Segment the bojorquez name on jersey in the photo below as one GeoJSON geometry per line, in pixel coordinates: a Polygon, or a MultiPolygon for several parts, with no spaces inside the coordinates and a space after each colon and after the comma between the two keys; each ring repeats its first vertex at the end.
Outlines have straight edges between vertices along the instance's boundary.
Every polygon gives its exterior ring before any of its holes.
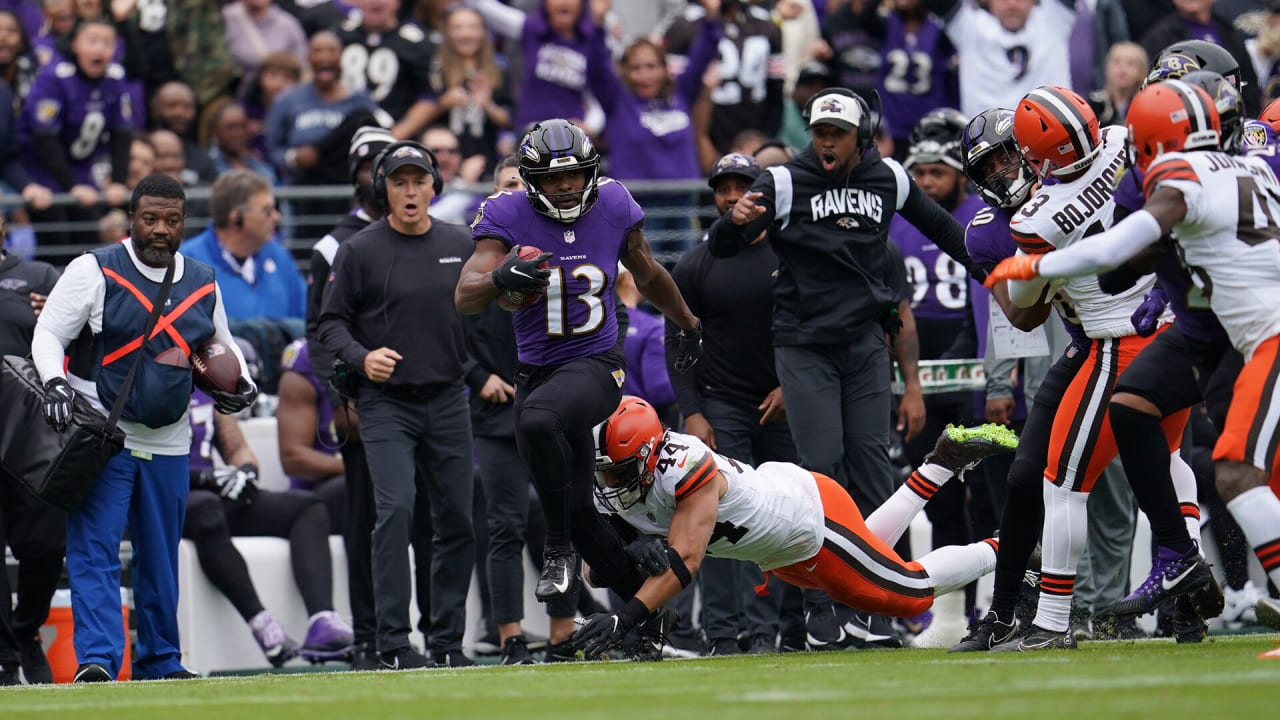
{"type": "MultiPolygon", "coordinates": [[[[1096,178],[1073,198],[1051,215],[1051,219],[1059,229],[1063,236],[1069,235],[1072,231],[1092,218],[1113,197],[1117,174],[1125,164],[1125,158],[1122,153],[1096,178]]],[[[1030,218],[1050,196],[1045,194],[1040,194],[1024,207],[1021,214],[1030,218]]]]}
{"type": "Polygon", "coordinates": [[[838,188],[827,190],[821,194],[815,194],[811,199],[812,218],[815,222],[831,215],[860,214],[878,224],[881,220],[883,199],[880,195],[855,188],[838,188]]]}

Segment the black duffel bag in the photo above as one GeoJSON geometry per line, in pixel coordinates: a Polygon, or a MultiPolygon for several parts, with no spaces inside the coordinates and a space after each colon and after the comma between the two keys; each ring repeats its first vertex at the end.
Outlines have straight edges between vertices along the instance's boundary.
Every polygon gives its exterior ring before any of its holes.
{"type": "MultiPolygon", "coordinates": [[[[74,395],[72,420],[63,431],[56,430],[45,421],[43,411],[44,388],[32,361],[18,356],[5,356],[0,364],[0,466],[6,479],[17,480],[41,500],[68,511],[78,510],[108,462],[124,449],[125,434],[117,425],[146,347],[140,346],[108,417],[104,417],[80,392],[74,395]]],[[[176,264],[171,260],[142,336],[149,339],[169,295],[176,264]]]]}
{"type": "Polygon", "coordinates": [[[72,422],[61,433],[45,422],[42,409],[44,391],[35,368],[28,359],[15,356],[5,356],[0,371],[0,463],[7,478],[20,482],[37,497],[57,507],[70,511],[78,509],[109,460],[124,449],[125,433],[93,407],[80,392],[75,395],[72,422]]]}

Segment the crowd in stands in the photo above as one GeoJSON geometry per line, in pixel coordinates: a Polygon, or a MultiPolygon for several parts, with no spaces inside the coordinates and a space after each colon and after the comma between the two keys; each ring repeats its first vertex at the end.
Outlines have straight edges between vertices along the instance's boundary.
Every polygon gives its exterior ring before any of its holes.
{"type": "MultiPolygon", "coordinates": [[[[184,254],[214,267],[231,329],[256,354],[260,388],[280,403],[261,401],[247,414],[277,414],[282,461],[293,490],[254,500],[257,464],[233,425],[198,420],[192,472],[185,536],[196,542],[205,573],[232,600],[273,665],[301,655],[317,662],[350,657],[372,669],[371,629],[335,615],[327,545],[314,536],[347,530],[344,437],[358,437],[358,423],[335,393],[329,355],[307,347],[308,289],[325,280],[311,274],[341,218],[377,211],[367,196],[369,160],[393,140],[417,139],[435,155],[443,184],[429,211],[438,222],[467,224],[488,191],[521,189],[512,156],[523,133],[537,121],[562,116],[586,128],[604,160],[604,175],[626,181],[647,215],[645,230],[688,296],[691,287],[724,289],[699,269],[698,240],[763,170],[792,158],[810,142],[805,107],[823,89],[842,86],[870,98],[880,154],[900,159],[930,197],[964,223],[983,205],[958,166],[943,152],[919,154],[921,122],[951,108],[961,125],[987,108],[1010,107],[1037,85],[1071,87],[1088,101],[1103,126],[1121,124],[1154,56],[1178,39],[1203,39],[1225,47],[1239,61],[1244,103],[1250,118],[1280,92],[1280,3],[1251,0],[626,0],[113,0],[0,0],[0,150],[0,198],[7,201],[6,255],[64,265],[72,253],[127,237],[130,191],[149,173],[169,174],[192,193],[184,254]],[[236,533],[283,535],[295,543],[295,576],[313,622],[302,643],[290,639],[257,597],[229,538],[236,533]],[[984,40],[998,31],[1019,34],[1025,42],[1008,52],[984,40]],[[358,131],[373,125],[390,133],[362,151],[358,131]]],[[[510,421],[492,410],[514,399],[514,344],[500,330],[506,313],[468,318],[468,350],[481,367],[467,376],[478,457],[473,532],[487,551],[475,554],[486,602],[484,647],[502,653],[504,662],[526,662],[541,643],[520,629],[522,607],[513,607],[522,544],[538,559],[538,503],[516,454],[510,421]]],[[[723,654],[806,649],[804,601],[773,580],[770,607],[761,610],[753,587],[767,581],[753,565],[720,559],[703,566],[702,621],[692,615],[694,585],[677,600],[683,620],[671,631],[669,654],[723,654]]],[[[982,347],[963,343],[987,305],[986,291],[936,247],[910,247],[909,233],[894,224],[924,360],[982,359],[982,347]]],[[[622,274],[616,290],[629,315],[627,393],[643,396],[667,421],[717,447],[703,409],[687,406],[691,391],[713,407],[716,392],[674,384],[664,364],[661,322],[622,274]]],[[[1022,422],[1023,388],[1006,387],[997,372],[990,392],[930,395],[918,418],[904,410],[893,450],[902,481],[947,423],[1022,422]]],[[[998,523],[1005,467],[972,474],[928,506],[938,546],[985,538],[998,523]]],[[[1216,510],[1212,515],[1226,573],[1229,624],[1253,621],[1251,600],[1268,592],[1249,581],[1240,530],[1216,510]]],[[[770,366],[765,380],[748,382],[759,424],[786,428],[770,366]]],[[[930,623],[924,615],[861,632],[865,644],[899,645],[930,623]]],[[[795,458],[785,430],[741,445],[748,461],[795,458]]],[[[432,573],[429,511],[414,517],[418,575],[432,573]]],[[[1086,634],[1091,613],[1127,592],[1122,583],[1074,610],[1086,634]]],[[[550,608],[553,624],[593,611],[593,599],[550,608]]],[[[1089,548],[1094,557],[1129,556],[1122,533],[1089,548]]],[[[1095,636],[1132,637],[1143,631],[1112,619],[1095,636]]],[[[1197,425],[1185,446],[1205,451],[1214,430],[1197,425]]],[[[1121,493],[1115,515],[1130,524],[1137,506],[1121,493]]],[[[1212,495],[1212,470],[1194,464],[1203,494],[1212,495]]],[[[983,615],[971,586],[964,602],[968,620],[983,615]]],[[[34,683],[45,674],[24,655],[24,678],[34,683]]],[[[456,310],[424,307],[422,317],[456,310]]],[[[756,353],[734,361],[766,364],[756,353]]]]}

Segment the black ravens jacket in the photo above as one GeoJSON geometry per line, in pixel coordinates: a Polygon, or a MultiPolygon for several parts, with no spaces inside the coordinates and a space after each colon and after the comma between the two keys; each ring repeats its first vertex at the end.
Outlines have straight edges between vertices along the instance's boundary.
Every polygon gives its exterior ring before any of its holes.
{"type": "Polygon", "coordinates": [[[728,215],[715,222],[709,233],[709,249],[715,257],[732,257],[765,229],[780,262],[774,293],[773,330],[774,345],[843,345],[882,329],[882,324],[897,303],[899,268],[890,266],[901,257],[889,252],[888,227],[896,211],[980,279],[986,274],[972,264],[964,245],[964,227],[920,190],[897,161],[880,158],[873,148],[845,178],[825,173],[811,144],[796,159],[763,172],[750,189],[763,195],[756,201],[766,212],[747,226],[735,226],[728,215]]]}

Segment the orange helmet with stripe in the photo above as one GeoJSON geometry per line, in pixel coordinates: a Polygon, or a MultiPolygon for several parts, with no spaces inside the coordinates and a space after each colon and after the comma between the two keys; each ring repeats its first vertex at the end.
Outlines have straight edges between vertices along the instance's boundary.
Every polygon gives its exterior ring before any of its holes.
{"type": "Polygon", "coordinates": [[[1257,119],[1269,125],[1280,134],[1280,98],[1271,101],[1263,110],[1257,119]]]}
{"type": "Polygon", "coordinates": [[[654,473],[665,431],[656,411],[649,403],[636,396],[624,396],[612,415],[594,429],[595,449],[596,495],[609,510],[616,512],[626,509],[643,500],[654,480],[654,473]]]}
{"type": "Polygon", "coordinates": [[[1135,96],[1127,112],[1126,120],[1137,169],[1145,172],[1155,158],[1169,152],[1203,149],[1219,149],[1221,121],[1214,103],[1203,89],[1178,80],[1167,80],[1150,85],[1135,96]]]}
{"type": "Polygon", "coordinates": [[[1087,168],[1101,149],[1101,136],[1097,116],[1086,101],[1070,89],[1054,86],[1044,86],[1031,91],[1018,102],[1014,118],[1014,136],[1023,155],[1034,172],[1041,177],[1063,177],[1087,168]]]}

